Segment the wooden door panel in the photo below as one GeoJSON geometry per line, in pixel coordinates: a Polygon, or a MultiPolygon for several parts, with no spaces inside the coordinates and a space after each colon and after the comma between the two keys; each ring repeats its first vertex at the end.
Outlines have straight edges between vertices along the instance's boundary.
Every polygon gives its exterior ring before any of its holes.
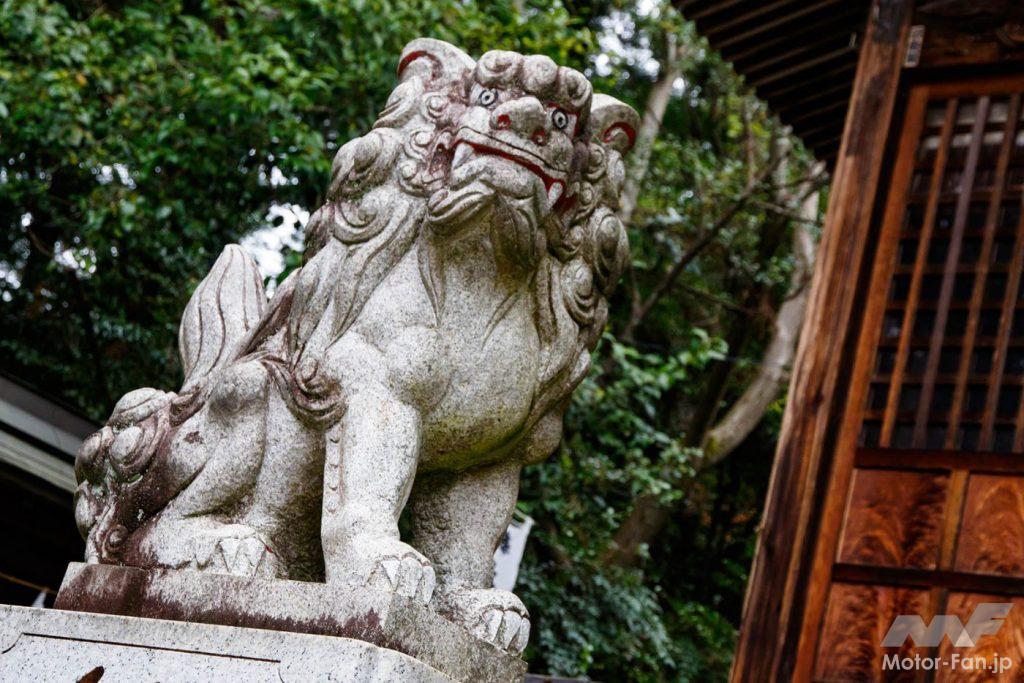
{"type": "MultiPolygon", "coordinates": [[[[846,489],[830,488],[825,515],[842,519],[838,534],[823,527],[819,551],[833,563],[824,605],[811,605],[810,623],[818,623],[814,680],[925,680],[918,675],[882,670],[883,656],[910,649],[882,648],[880,642],[897,614],[918,614],[927,622],[933,615],[964,612],[967,620],[981,593],[997,595],[1002,602],[1024,595],[1024,282],[1024,78],[1004,78],[912,87],[881,225],[872,292],[867,300],[850,396],[864,397],[844,419],[836,462],[847,469],[846,489]]],[[[1014,649],[1024,638],[1024,601],[1021,606],[990,646],[1014,649]]],[[[942,647],[910,648],[931,657],[943,655],[942,647]]]]}
{"type": "Polygon", "coordinates": [[[989,671],[977,668],[971,669],[961,666],[955,672],[951,668],[937,670],[935,679],[936,683],[990,683],[994,681],[1018,682],[1024,679],[1024,670],[1019,668],[1024,659],[1024,599],[1012,599],[1005,596],[951,592],[944,612],[959,617],[962,623],[967,623],[979,603],[1012,602],[1014,606],[1007,616],[1004,624],[995,635],[981,635],[974,648],[954,650],[948,640],[944,640],[938,652],[938,657],[950,662],[955,651],[963,656],[981,658],[991,663],[997,657],[1007,657],[1015,664],[1014,668],[998,676],[989,671]]]}
{"type": "MultiPolygon", "coordinates": [[[[930,610],[930,596],[928,590],[836,582],[832,586],[829,594],[822,638],[819,642],[815,679],[822,682],[877,681],[914,681],[914,673],[883,671],[883,650],[881,643],[893,620],[900,614],[927,614],[930,610]]],[[[908,642],[896,651],[902,657],[927,656],[927,649],[914,647],[908,642]]]]}
{"type": "Polygon", "coordinates": [[[938,562],[941,522],[948,484],[948,475],[930,472],[910,472],[860,468],[855,474],[839,550],[839,561],[844,563],[934,569],[938,562]]]}
{"type": "Polygon", "coordinates": [[[970,477],[962,517],[961,527],[954,566],[957,571],[1015,576],[1024,576],[1024,478],[995,475],[974,474],[970,477]]]}

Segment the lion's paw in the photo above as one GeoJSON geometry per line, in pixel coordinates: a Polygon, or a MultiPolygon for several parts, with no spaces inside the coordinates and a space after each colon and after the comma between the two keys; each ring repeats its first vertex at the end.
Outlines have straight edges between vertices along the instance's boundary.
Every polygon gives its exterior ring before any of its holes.
{"type": "Polygon", "coordinates": [[[519,598],[513,593],[497,589],[469,589],[454,592],[444,597],[443,602],[445,612],[477,637],[511,654],[518,655],[524,650],[529,640],[530,628],[530,618],[528,610],[519,598]]]}
{"type": "Polygon", "coordinates": [[[341,575],[344,581],[384,592],[392,592],[426,604],[431,601],[436,583],[435,570],[428,559],[409,545],[388,537],[357,538],[351,545],[356,558],[342,558],[338,565],[348,569],[341,575]]]}
{"type": "Polygon", "coordinates": [[[258,532],[248,526],[232,524],[199,533],[191,539],[192,560],[190,564],[193,569],[222,573],[227,573],[247,577],[274,578],[277,573],[278,560],[269,545],[258,532]]]}

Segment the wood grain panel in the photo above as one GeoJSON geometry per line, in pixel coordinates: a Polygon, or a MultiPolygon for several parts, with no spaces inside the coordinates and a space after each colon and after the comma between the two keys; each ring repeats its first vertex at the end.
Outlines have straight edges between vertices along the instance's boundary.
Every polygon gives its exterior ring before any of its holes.
{"type": "Polygon", "coordinates": [[[956,571],[1024,576],[1024,478],[992,475],[975,475],[970,476],[954,567],[956,571]]]}
{"type": "Polygon", "coordinates": [[[996,681],[1024,681],[1024,599],[1007,600],[1006,596],[950,593],[944,613],[958,616],[963,624],[967,624],[978,603],[987,602],[1003,603],[1012,602],[1013,606],[997,633],[980,637],[973,648],[954,648],[947,638],[939,648],[939,658],[950,662],[954,651],[962,657],[981,657],[991,663],[996,656],[1009,657],[1014,663],[1013,668],[999,676],[983,670],[967,670],[961,666],[955,672],[950,667],[940,668],[935,679],[936,683],[978,683],[996,681]]]}
{"type": "Polygon", "coordinates": [[[937,565],[946,492],[949,476],[942,474],[919,472],[904,472],[868,469],[856,471],[848,506],[838,557],[839,562],[872,565],[934,569],[937,565]]]}
{"type": "Polygon", "coordinates": [[[908,640],[901,648],[882,648],[881,643],[896,617],[902,614],[914,614],[929,615],[929,591],[917,589],[835,583],[830,590],[824,623],[823,636],[819,642],[814,679],[825,683],[859,681],[915,681],[914,672],[882,671],[883,654],[898,653],[902,656],[926,655],[926,649],[912,646],[908,640]]]}

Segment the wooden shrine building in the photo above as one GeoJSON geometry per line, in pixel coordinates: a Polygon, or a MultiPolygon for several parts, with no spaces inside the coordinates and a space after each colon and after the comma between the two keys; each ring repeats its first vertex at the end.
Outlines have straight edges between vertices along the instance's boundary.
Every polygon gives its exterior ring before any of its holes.
{"type": "Polygon", "coordinates": [[[1024,135],[1024,1],[1010,0],[681,0],[681,11],[833,171],[829,206],[745,608],[732,681],[995,680],[988,672],[885,670],[885,654],[950,658],[952,643],[884,648],[880,643],[897,615],[957,615],[964,624],[981,602],[1013,602],[1002,628],[960,652],[961,656],[1008,656],[1017,667],[1001,680],[1024,680],[1024,135]]]}
{"type": "Polygon", "coordinates": [[[74,457],[83,439],[98,427],[69,408],[0,373],[0,536],[3,540],[3,549],[0,553],[0,604],[51,606],[70,559],[83,557],[84,544],[75,526],[72,495],[76,488],[74,457]]]}

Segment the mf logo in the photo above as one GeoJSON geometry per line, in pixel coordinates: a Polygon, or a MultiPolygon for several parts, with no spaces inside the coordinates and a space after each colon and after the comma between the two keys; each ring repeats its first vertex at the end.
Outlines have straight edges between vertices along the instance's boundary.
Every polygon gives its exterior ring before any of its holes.
{"type": "Polygon", "coordinates": [[[948,637],[955,647],[973,647],[978,639],[984,635],[997,633],[1003,624],[1005,618],[1012,608],[1013,603],[979,603],[965,626],[956,615],[936,615],[927,626],[920,615],[901,615],[896,618],[882,642],[882,647],[900,647],[909,635],[915,645],[928,647],[940,645],[944,636],[948,637]]]}

